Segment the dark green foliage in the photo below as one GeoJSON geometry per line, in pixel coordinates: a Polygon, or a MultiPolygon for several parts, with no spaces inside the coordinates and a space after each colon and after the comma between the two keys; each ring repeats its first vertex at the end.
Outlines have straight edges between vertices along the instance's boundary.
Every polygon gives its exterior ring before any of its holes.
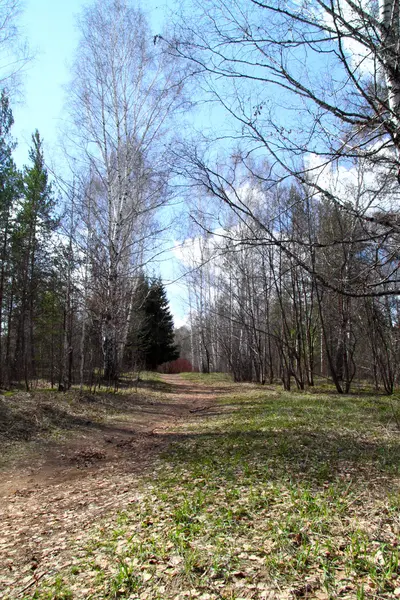
{"type": "Polygon", "coordinates": [[[13,368],[13,378],[17,380],[24,379],[27,389],[31,378],[36,376],[37,343],[36,326],[41,319],[40,308],[43,304],[42,297],[47,294],[49,283],[53,276],[53,271],[55,254],[50,237],[57,225],[54,213],[55,203],[51,186],[48,181],[48,174],[44,163],[42,143],[38,130],[32,136],[32,147],[29,154],[31,164],[25,167],[22,178],[21,195],[18,206],[12,240],[14,307],[13,317],[15,334],[13,368]]]}
{"type": "Polygon", "coordinates": [[[15,220],[16,204],[22,189],[21,180],[21,175],[16,168],[12,155],[16,145],[11,136],[11,131],[14,121],[7,94],[3,89],[0,99],[0,385],[4,384],[9,377],[4,363],[9,364],[10,342],[10,332],[8,331],[13,303],[13,279],[14,267],[12,257],[12,244],[15,233],[15,220]]]}
{"type": "Polygon", "coordinates": [[[136,303],[137,309],[135,322],[131,330],[130,344],[136,351],[137,361],[148,370],[153,370],[163,363],[169,361],[174,360],[179,357],[179,352],[174,342],[174,329],[173,318],[170,312],[165,289],[160,279],[149,280],[142,275],[136,293],[137,298],[136,303]]]}

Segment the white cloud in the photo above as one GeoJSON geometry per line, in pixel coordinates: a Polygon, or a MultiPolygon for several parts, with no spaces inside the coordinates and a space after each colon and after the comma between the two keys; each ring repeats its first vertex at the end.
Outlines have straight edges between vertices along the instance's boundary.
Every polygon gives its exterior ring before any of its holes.
{"type": "Polygon", "coordinates": [[[211,234],[206,234],[197,236],[192,238],[188,238],[182,242],[175,241],[173,253],[178,260],[187,268],[196,268],[208,261],[217,254],[221,244],[228,232],[226,229],[218,228],[211,234]]]}
{"type": "Polygon", "coordinates": [[[177,330],[178,329],[184,326],[188,326],[189,320],[189,315],[186,315],[184,318],[174,317],[174,326],[177,330]]]}
{"type": "MultiPolygon", "coordinates": [[[[364,31],[368,35],[365,29],[365,24],[359,15],[346,0],[338,0],[335,13],[341,18],[334,19],[326,10],[319,14],[325,24],[333,29],[338,28],[342,35],[341,42],[349,54],[349,57],[353,70],[357,72],[359,76],[372,75],[376,73],[377,67],[376,62],[369,48],[359,42],[352,37],[350,33],[352,30],[357,31],[364,31]]],[[[355,0],[355,4],[368,14],[371,10],[370,3],[366,0],[355,0]]]]}
{"type": "MultiPolygon", "coordinates": [[[[340,202],[352,203],[357,210],[368,211],[375,211],[379,210],[386,211],[398,208],[399,200],[397,189],[392,189],[390,182],[392,178],[388,178],[384,163],[380,166],[371,164],[365,159],[361,159],[356,163],[346,165],[342,164],[337,165],[327,161],[321,157],[310,153],[306,158],[305,163],[312,179],[319,187],[330,192],[340,202]],[[386,185],[381,185],[384,180],[386,185]]],[[[379,154],[383,156],[383,151],[379,154]]]]}

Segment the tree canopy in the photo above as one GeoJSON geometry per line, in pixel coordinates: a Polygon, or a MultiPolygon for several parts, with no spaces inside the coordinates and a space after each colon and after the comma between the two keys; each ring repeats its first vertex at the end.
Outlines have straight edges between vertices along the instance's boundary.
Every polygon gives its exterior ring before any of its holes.
{"type": "Polygon", "coordinates": [[[136,334],[137,335],[138,353],[139,359],[146,369],[153,370],[163,363],[174,360],[179,357],[179,352],[174,341],[174,326],[165,289],[160,278],[151,280],[143,278],[137,292],[142,304],[140,311],[140,324],[136,334]]]}

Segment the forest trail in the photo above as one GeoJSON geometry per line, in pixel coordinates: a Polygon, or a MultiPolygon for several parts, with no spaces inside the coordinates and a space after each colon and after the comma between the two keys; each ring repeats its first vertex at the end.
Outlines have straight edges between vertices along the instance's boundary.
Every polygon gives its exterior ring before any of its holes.
{"type": "Polygon", "coordinates": [[[82,547],[91,528],[102,518],[117,512],[136,500],[137,482],[141,475],[151,473],[161,452],[166,449],[173,438],[175,424],[197,412],[204,413],[218,396],[228,390],[182,380],[179,375],[161,375],[162,382],[168,385],[168,391],[148,402],[136,406],[127,419],[99,430],[89,428],[72,441],[59,443],[45,449],[39,461],[30,465],[15,465],[0,472],[0,521],[1,525],[0,544],[0,597],[15,598],[20,597],[35,585],[35,580],[68,564],[71,556],[82,547]]]}

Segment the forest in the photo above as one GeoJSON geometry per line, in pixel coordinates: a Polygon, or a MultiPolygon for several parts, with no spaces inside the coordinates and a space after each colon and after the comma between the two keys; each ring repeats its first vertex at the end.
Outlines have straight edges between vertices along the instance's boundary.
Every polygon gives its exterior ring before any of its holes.
{"type": "MultiPolygon", "coordinates": [[[[14,161],[12,97],[18,87],[18,73],[4,72],[0,119],[1,166],[0,387],[23,385],[28,390],[44,380],[64,391],[74,385],[117,385],[121,373],[157,367],[182,355],[198,372],[231,372],[235,381],[282,382],[284,389],[312,387],[316,377],[333,383],[338,393],[349,392],[353,381],[364,381],[391,395],[398,379],[399,350],[399,198],[397,40],[392,5],[381,4],[382,20],[361,6],[346,5],[349,15],[321,6],[321,14],[252,1],[228,6],[220,0],[180,7],[173,16],[168,33],[153,34],[145,14],[132,4],[109,1],[84,7],[77,21],[79,35],[66,105],[70,128],[63,151],[66,165],[59,173],[49,170],[39,132],[33,133],[28,165],[18,170],[14,161]],[[180,237],[180,276],[186,288],[187,324],[173,341],[173,325],[163,281],[154,276],[154,261],[164,252],[166,235],[180,237]],[[159,288],[159,332],[149,330],[148,294],[159,288]],[[202,105],[211,104],[213,115],[196,140],[195,131],[202,105]],[[164,345],[150,360],[147,346],[164,345]],[[170,230],[176,217],[181,224],[180,230],[170,230]],[[170,207],[179,199],[178,217],[170,207]]],[[[17,51],[17,4],[3,1],[3,51],[17,51]]],[[[23,66],[29,55],[18,55],[23,66]]]]}
{"type": "MultiPolygon", "coordinates": [[[[146,8],[134,0],[72,0],[68,5],[40,0],[0,0],[0,598],[7,600],[395,600],[400,598],[400,0],[167,0],[163,5],[151,0],[146,8]],[[67,41],[56,18],[76,7],[74,55],[70,57],[56,152],[33,121],[28,158],[22,166],[17,133],[32,65],[42,60],[26,32],[25,10],[50,40],[67,41]]],[[[60,75],[43,67],[46,84],[60,75]]],[[[52,88],[36,82],[42,98],[52,88]]]]}
{"type": "MultiPolygon", "coordinates": [[[[29,165],[18,171],[13,158],[16,143],[12,137],[13,115],[5,80],[1,101],[1,190],[0,387],[7,388],[22,384],[28,390],[43,381],[62,390],[68,390],[72,384],[95,386],[100,380],[115,386],[122,371],[155,367],[178,356],[173,337],[173,323],[162,281],[145,272],[166,225],[156,223],[156,215],[169,199],[168,172],[164,162],[169,135],[167,123],[183,101],[172,60],[164,53],[154,49],[145,17],[140,11],[118,3],[102,6],[98,3],[85,10],[80,23],[81,40],[73,70],[69,106],[75,128],[74,151],[65,148],[65,160],[75,161],[70,181],[54,171],[50,176],[39,131],[33,134],[29,165]],[[99,43],[107,44],[107,61],[98,58],[99,43]]],[[[4,19],[13,17],[14,3],[3,2],[4,19]]]]}
{"type": "Polygon", "coordinates": [[[399,295],[389,293],[393,285],[385,280],[398,270],[397,251],[384,233],[369,225],[365,229],[363,218],[341,210],[329,200],[309,200],[305,189],[281,187],[278,194],[257,194],[256,209],[261,210],[259,198],[269,197],[268,206],[280,216],[270,218],[269,225],[280,240],[277,245],[265,241],[264,217],[247,218],[224,233],[222,241],[211,232],[199,236],[196,241],[196,251],[186,260],[192,269],[187,278],[191,305],[190,326],[179,333],[185,336],[184,351],[197,370],[206,373],[217,371],[231,373],[236,381],[256,381],[263,384],[280,381],[287,391],[292,385],[301,390],[314,386],[315,380],[332,381],[338,393],[349,393],[353,381],[364,381],[387,394],[392,394],[398,381],[399,347],[399,295]],[[382,293],[372,297],[364,290],[374,283],[382,282],[382,293]],[[324,278],[328,285],[322,285],[320,278],[324,278]]]}

